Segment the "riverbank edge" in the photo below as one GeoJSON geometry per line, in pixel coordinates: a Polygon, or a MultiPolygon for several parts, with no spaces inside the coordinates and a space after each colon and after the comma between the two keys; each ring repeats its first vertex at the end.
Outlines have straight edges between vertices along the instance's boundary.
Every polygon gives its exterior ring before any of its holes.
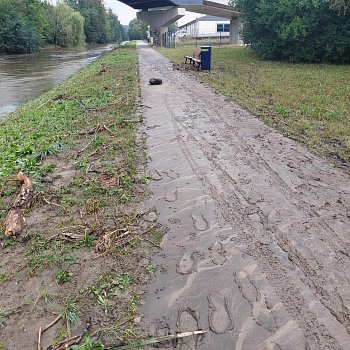
{"type": "Polygon", "coordinates": [[[4,348],[33,348],[38,346],[38,332],[55,319],[59,320],[42,335],[41,346],[53,345],[53,350],[69,343],[67,339],[81,335],[80,344],[90,341],[109,345],[129,343],[142,335],[138,325],[141,319],[138,310],[148,282],[155,270],[149,258],[159,245],[162,229],[156,225],[152,212],[142,213],[139,207],[148,196],[144,139],[137,137],[138,124],[143,120],[137,111],[139,100],[139,82],[136,47],[131,45],[107,53],[69,78],[66,82],[22,106],[1,123],[0,138],[0,202],[1,252],[4,257],[0,265],[0,280],[1,290],[0,313],[1,341],[4,348]],[[5,219],[19,188],[15,175],[21,169],[34,183],[34,198],[32,207],[24,211],[27,226],[18,237],[4,237],[5,219]]]}

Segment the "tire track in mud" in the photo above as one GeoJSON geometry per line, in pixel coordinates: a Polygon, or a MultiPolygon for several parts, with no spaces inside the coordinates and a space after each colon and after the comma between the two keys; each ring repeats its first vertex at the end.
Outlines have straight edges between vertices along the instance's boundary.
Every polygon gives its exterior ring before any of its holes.
{"type": "MultiPolygon", "coordinates": [[[[297,186],[288,183],[259,153],[265,151],[249,144],[237,131],[237,127],[227,120],[227,110],[222,109],[223,98],[210,99],[214,94],[203,88],[192,78],[170,70],[170,65],[163,59],[146,64],[149,70],[161,72],[162,76],[176,93],[165,92],[160,95],[171,118],[177,141],[192,171],[202,183],[208,194],[215,202],[225,220],[231,225],[234,235],[217,234],[215,240],[208,246],[213,264],[226,269],[231,253],[237,249],[255,260],[291,317],[297,321],[307,340],[304,349],[344,349],[344,334],[335,332],[335,327],[328,328],[331,316],[318,317],[325,314],[325,309],[310,307],[310,289],[341,324],[348,328],[349,322],[349,310],[338,287],[345,268],[350,267],[349,256],[349,246],[344,236],[336,231],[300,193],[296,192],[297,186]],[[254,187],[257,180],[243,173],[248,170],[267,180],[265,186],[279,189],[279,200],[288,203],[291,213],[290,226],[281,227],[286,211],[273,207],[274,203],[264,191],[254,187]],[[319,254],[313,254],[312,248],[303,243],[303,236],[295,242],[292,235],[303,234],[307,227],[306,222],[298,222],[292,215],[298,212],[303,212],[303,218],[314,230],[310,233],[321,242],[316,242],[316,248],[322,248],[319,254]],[[321,261],[322,255],[333,254],[332,258],[337,261],[340,276],[334,286],[330,286],[332,269],[321,261]],[[239,165],[241,176],[235,176],[232,166],[235,162],[239,165]],[[343,347],[337,342],[341,336],[343,347]],[[326,242],[329,246],[329,253],[325,248],[326,242]],[[309,289],[305,295],[306,285],[309,289]]],[[[207,296],[208,324],[213,333],[222,334],[231,333],[235,338],[235,349],[244,349],[244,326],[251,327],[256,323],[272,334],[284,332],[284,323],[275,316],[274,309],[254,277],[248,272],[232,267],[232,285],[250,306],[252,318],[247,318],[243,325],[235,329],[235,317],[230,308],[228,294],[210,291],[207,296]],[[223,316],[221,325],[219,314],[223,316]]],[[[204,247],[198,250],[194,244],[187,249],[177,263],[176,272],[193,281],[207,269],[205,261],[208,257],[204,247]]],[[[194,228],[205,238],[210,225],[209,220],[200,213],[192,213],[190,217],[194,228]]],[[[305,177],[297,184],[306,191],[323,182],[307,177],[300,169],[300,175],[305,177]]],[[[288,157],[313,164],[313,157],[294,148],[288,157]]],[[[166,202],[174,203],[182,193],[173,189],[163,196],[166,202]]],[[[253,118],[240,109],[231,105],[230,113],[237,113],[236,119],[253,118]]],[[[281,344],[269,337],[269,349],[285,349],[281,344]]],[[[264,138],[272,132],[265,127],[260,129],[257,137],[264,138]]],[[[155,181],[162,181],[164,171],[157,170],[155,181]]],[[[343,212],[350,213],[344,199],[343,212]]],[[[318,175],[329,176],[329,171],[323,170],[318,175]]],[[[179,289],[178,296],[187,289],[179,289]]],[[[267,145],[258,140],[262,148],[267,145]]],[[[315,190],[312,195],[320,198],[315,190]]],[[[188,320],[191,313],[186,313],[188,320]]],[[[278,160],[273,151],[272,156],[278,160]]]]}
{"type": "MultiPolygon", "coordinates": [[[[265,170],[273,180],[272,185],[278,184],[282,190],[283,193],[290,202],[299,210],[307,213],[310,218],[317,218],[318,222],[321,226],[321,228],[327,230],[325,231],[331,235],[326,238],[336,238],[339,243],[335,244],[331,241],[328,243],[333,244],[333,248],[339,251],[348,258],[350,258],[350,246],[344,242],[328,224],[324,221],[322,217],[315,212],[304,200],[296,198],[295,194],[290,187],[281,177],[276,171],[272,169],[269,165],[260,155],[256,154],[254,148],[247,143],[237,132],[235,128],[234,128],[223,120],[224,118],[220,112],[220,108],[215,108],[207,104],[207,100],[204,100],[202,96],[195,91],[193,93],[197,101],[202,101],[206,110],[210,109],[214,115],[218,116],[225,124],[225,128],[228,128],[234,136],[234,138],[239,140],[239,149],[237,152],[242,151],[243,154],[249,154],[249,159],[247,160],[254,170],[258,171],[265,170]]],[[[225,138],[228,143],[230,143],[230,138],[225,138]]],[[[181,122],[178,119],[177,122],[181,122]]],[[[184,128],[186,127],[182,124],[184,128]]],[[[235,160],[231,157],[232,160],[235,160]]]]}
{"type": "MultiPolygon", "coordinates": [[[[265,245],[259,243],[255,249],[249,245],[255,241],[254,228],[252,224],[245,214],[244,206],[236,194],[241,192],[237,185],[225,170],[222,169],[218,163],[213,161],[207,151],[208,144],[200,144],[201,151],[214,163],[213,167],[217,173],[221,173],[217,177],[226,184],[222,186],[227,192],[225,199],[215,186],[211,185],[210,177],[201,168],[181,137],[178,139],[184,153],[194,173],[203,180],[211,195],[217,202],[226,220],[243,233],[245,237],[241,234],[235,243],[248,243],[248,253],[255,259],[267,274],[269,280],[273,285],[278,295],[281,299],[289,313],[298,320],[301,327],[307,339],[312,339],[319,349],[342,349],[335,339],[323,325],[319,323],[316,316],[309,310],[307,301],[303,298],[299,289],[292,284],[286,276],[288,276],[288,272],[283,264],[279,263],[279,257],[265,245]],[[234,185],[234,190],[229,189],[230,186],[234,185]],[[259,249],[261,245],[265,249],[259,249]]],[[[165,99],[164,101],[173,120],[173,125],[179,136],[181,133],[181,128],[185,131],[190,134],[192,140],[196,140],[195,136],[187,129],[183,125],[176,117],[174,112],[169,105],[169,101],[165,99]]],[[[254,208],[258,214],[260,209],[254,208]]],[[[252,302],[246,298],[250,304],[252,302]]]]}
{"type": "MultiPolygon", "coordinates": [[[[322,262],[317,261],[315,257],[308,251],[308,259],[295,247],[285,235],[279,233],[273,225],[269,223],[269,219],[258,207],[254,206],[254,209],[259,216],[266,230],[271,232],[277,240],[278,245],[303,272],[308,281],[309,286],[319,295],[322,303],[345,327],[350,334],[350,310],[345,304],[342,296],[338,293],[336,288],[328,284],[331,289],[327,290],[324,283],[328,277],[319,275],[322,270],[322,262]]],[[[342,263],[348,265],[344,268],[349,272],[350,266],[349,253],[350,249],[350,245],[346,245],[343,241],[327,223],[318,215],[312,210],[306,202],[298,200],[288,185],[260,156],[256,155],[254,149],[245,142],[232,127],[225,123],[225,125],[232,133],[234,139],[239,139],[240,143],[238,152],[242,154],[249,154],[247,161],[256,172],[263,173],[265,170],[273,181],[271,185],[274,186],[277,184],[288,202],[295,206],[298,211],[306,214],[306,219],[317,219],[313,223],[315,227],[319,226],[320,237],[325,240],[335,253],[335,259],[342,263]]],[[[240,194],[245,200],[249,204],[249,199],[236,182],[226,171],[222,169],[222,165],[211,156],[210,148],[212,145],[202,136],[200,136],[200,142],[193,134],[173,113],[173,118],[180,124],[184,131],[191,134],[191,139],[197,142],[201,150],[210,162],[211,161],[216,169],[221,169],[224,183],[233,185],[235,192],[240,194]]],[[[197,101],[207,102],[198,93],[194,92],[195,100],[193,100],[192,108],[197,111],[203,110],[197,101]]],[[[214,115],[216,115],[223,119],[220,111],[205,103],[205,110],[210,109],[214,115]]],[[[233,157],[228,157],[233,161],[233,157]]],[[[224,135],[225,131],[221,130],[224,135]]]]}

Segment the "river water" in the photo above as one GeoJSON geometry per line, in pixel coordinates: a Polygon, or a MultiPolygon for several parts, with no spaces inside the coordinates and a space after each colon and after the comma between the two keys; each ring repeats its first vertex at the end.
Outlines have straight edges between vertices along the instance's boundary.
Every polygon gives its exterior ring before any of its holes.
{"type": "Polygon", "coordinates": [[[4,117],[15,110],[19,106],[25,102],[37,97],[63,81],[82,67],[92,62],[104,52],[112,49],[111,45],[88,47],[87,46],[77,49],[58,49],[46,50],[39,53],[27,55],[16,55],[0,56],[0,118],[4,117]]]}

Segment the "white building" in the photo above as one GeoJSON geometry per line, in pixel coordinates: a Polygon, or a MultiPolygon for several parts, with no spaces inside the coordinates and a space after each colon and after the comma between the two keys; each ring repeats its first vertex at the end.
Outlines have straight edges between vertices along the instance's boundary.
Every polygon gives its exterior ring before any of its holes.
{"type": "Polygon", "coordinates": [[[229,37],[230,29],[230,21],[227,19],[219,17],[207,15],[196,19],[190,22],[179,27],[179,30],[185,30],[188,37],[208,38],[219,37],[229,37]]]}

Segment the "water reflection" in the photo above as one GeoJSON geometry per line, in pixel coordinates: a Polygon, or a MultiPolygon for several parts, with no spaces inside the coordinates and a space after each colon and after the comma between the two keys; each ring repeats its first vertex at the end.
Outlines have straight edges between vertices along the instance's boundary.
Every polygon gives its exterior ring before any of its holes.
{"type": "Polygon", "coordinates": [[[104,46],[84,47],[77,49],[57,49],[47,50],[39,53],[27,55],[16,55],[0,56],[0,117],[3,117],[12,112],[23,103],[38,96],[44,92],[57,85],[82,67],[90,63],[104,52],[111,49],[113,45],[106,45],[104,46]]]}

